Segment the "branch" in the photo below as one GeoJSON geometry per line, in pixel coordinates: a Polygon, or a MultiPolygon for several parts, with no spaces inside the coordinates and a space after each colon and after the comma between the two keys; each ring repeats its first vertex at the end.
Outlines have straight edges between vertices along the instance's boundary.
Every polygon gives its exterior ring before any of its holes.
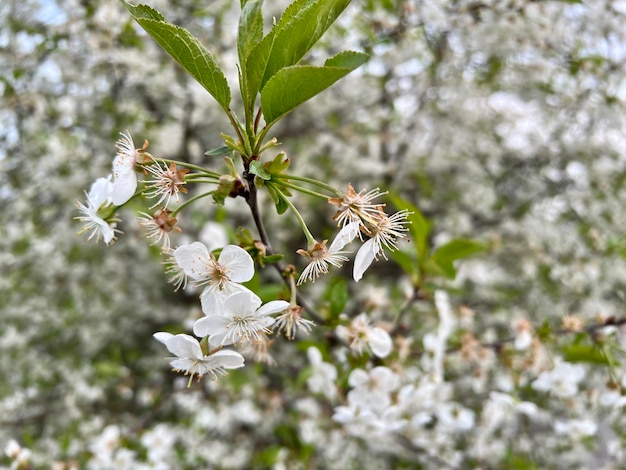
{"type": "MultiPolygon", "coordinates": [[[[603,328],[610,326],[615,326],[617,327],[626,325],[626,315],[621,317],[610,316],[605,321],[597,322],[591,324],[585,328],[580,329],[562,328],[552,331],[552,334],[559,336],[564,336],[569,334],[584,333],[588,335],[594,343],[597,341],[597,333],[603,328]]],[[[491,349],[497,352],[501,351],[507,344],[514,342],[516,338],[514,336],[491,342],[479,342],[478,345],[483,348],[487,349],[491,349]]],[[[446,353],[452,353],[459,352],[462,348],[462,346],[455,346],[447,350],[446,353]]]]}
{"type": "MultiPolygon", "coordinates": [[[[254,222],[262,242],[268,255],[275,254],[262,220],[260,213],[258,202],[258,193],[254,181],[255,175],[250,173],[246,169],[243,175],[248,183],[248,190],[244,197],[251,211],[254,222]]],[[[299,293],[296,293],[296,300],[299,305],[304,308],[315,322],[320,325],[324,325],[324,320],[322,316],[309,306],[299,293]]],[[[284,274],[287,268],[283,262],[279,261],[273,264],[285,283],[289,286],[289,282],[284,274]]]]}

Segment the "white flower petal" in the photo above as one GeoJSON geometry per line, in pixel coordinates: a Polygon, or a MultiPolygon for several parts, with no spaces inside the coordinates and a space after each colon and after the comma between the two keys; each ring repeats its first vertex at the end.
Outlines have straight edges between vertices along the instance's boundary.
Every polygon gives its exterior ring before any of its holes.
{"type": "Polygon", "coordinates": [[[221,290],[216,286],[207,286],[200,296],[202,309],[205,315],[210,315],[222,313],[225,300],[232,295],[239,292],[243,292],[256,297],[254,293],[242,285],[231,282],[227,282],[221,290]]]}
{"type": "Polygon", "coordinates": [[[351,222],[343,227],[337,235],[331,244],[329,248],[329,252],[334,253],[340,251],[348,244],[352,242],[359,232],[360,222],[351,222]]]}
{"type": "Polygon", "coordinates": [[[194,325],[194,334],[201,336],[205,336],[209,335],[209,343],[212,348],[230,344],[234,341],[230,339],[225,339],[229,331],[229,326],[232,322],[231,318],[221,315],[214,315],[216,316],[205,317],[196,321],[194,325]]]}
{"type": "Polygon", "coordinates": [[[223,248],[217,263],[227,268],[229,273],[229,279],[234,282],[248,282],[254,275],[254,263],[251,256],[246,251],[240,247],[235,245],[228,245],[223,248]]]}
{"type": "Polygon", "coordinates": [[[175,358],[170,358],[169,361],[173,369],[180,371],[190,372],[191,371],[197,371],[197,359],[193,359],[184,357],[180,358],[179,356],[175,358]]]}
{"type": "Polygon", "coordinates": [[[369,374],[365,371],[361,369],[356,369],[351,372],[348,383],[353,388],[357,387],[362,386],[368,383],[369,379],[369,374]]]}
{"type": "Polygon", "coordinates": [[[158,332],[153,334],[153,337],[157,340],[166,345],[168,340],[174,336],[173,334],[166,332],[158,332]]]}
{"type": "Polygon", "coordinates": [[[105,221],[98,217],[94,217],[93,222],[97,223],[100,228],[100,232],[102,236],[105,243],[108,244],[112,241],[115,235],[114,229],[105,221]]]}
{"type": "Polygon", "coordinates": [[[213,221],[209,221],[204,226],[199,235],[199,239],[207,246],[210,251],[220,248],[222,248],[228,244],[228,235],[223,225],[213,221]]]}
{"type": "Polygon", "coordinates": [[[134,172],[120,174],[112,183],[111,199],[114,205],[120,206],[126,203],[134,194],[137,187],[137,180],[136,173],[134,172]]]}
{"type": "Polygon", "coordinates": [[[239,316],[252,315],[262,304],[262,300],[251,291],[247,290],[236,292],[225,299],[223,305],[223,314],[232,318],[235,315],[239,316]]]}
{"type": "Polygon", "coordinates": [[[168,350],[175,355],[181,358],[201,359],[203,356],[198,340],[190,335],[182,334],[178,334],[167,340],[165,344],[168,350]]]}
{"type": "Polygon", "coordinates": [[[111,179],[112,175],[107,176],[106,178],[102,177],[97,179],[92,185],[88,194],[88,200],[95,209],[97,211],[103,203],[107,202],[111,202],[111,198],[112,186],[111,179]]]}
{"type": "Polygon", "coordinates": [[[374,367],[369,373],[370,378],[373,382],[377,384],[379,389],[387,391],[393,391],[397,389],[400,383],[399,378],[392,370],[387,367],[383,366],[374,367]]]}
{"type": "Polygon", "coordinates": [[[209,317],[202,317],[195,322],[193,326],[193,334],[199,337],[202,338],[210,334],[210,323],[206,323],[209,317]]]}
{"type": "Polygon", "coordinates": [[[309,361],[313,366],[318,365],[323,362],[323,359],[320,350],[315,347],[312,346],[307,349],[307,354],[309,361]]]}
{"type": "Polygon", "coordinates": [[[210,258],[209,252],[206,246],[199,242],[194,242],[190,244],[179,246],[174,252],[174,257],[178,265],[185,273],[188,276],[195,280],[202,280],[206,279],[206,275],[210,258]]]}
{"type": "Polygon", "coordinates": [[[243,367],[245,361],[243,356],[239,353],[235,351],[227,350],[220,350],[211,355],[210,358],[213,360],[214,364],[227,369],[233,369],[243,367]]]}
{"type": "Polygon", "coordinates": [[[374,260],[378,252],[377,246],[374,238],[369,238],[362,246],[357,253],[354,263],[353,274],[354,281],[357,282],[361,279],[364,273],[374,260]]]}
{"type": "Polygon", "coordinates": [[[375,327],[368,330],[367,335],[370,347],[373,353],[378,357],[383,358],[387,356],[391,352],[392,348],[392,341],[390,336],[386,331],[379,327],[375,327]]]}
{"type": "Polygon", "coordinates": [[[209,336],[209,345],[212,349],[219,348],[233,344],[232,338],[226,338],[226,333],[224,332],[220,334],[213,334],[209,336]]]}
{"type": "Polygon", "coordinates": [[[256,316],[259,317],[272,314],[281,312],[289,307],[289,302],[279,300],[275,301],[271,301],[260,307],[256,312],[256,316]]]}

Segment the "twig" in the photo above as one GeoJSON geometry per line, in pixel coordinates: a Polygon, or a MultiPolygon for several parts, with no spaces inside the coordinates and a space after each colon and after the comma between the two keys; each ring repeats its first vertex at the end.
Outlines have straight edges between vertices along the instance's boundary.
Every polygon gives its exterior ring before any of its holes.
{"type": "MultiPolygon", "coordinates": [[[[272,247],[262,219],[260,215],[257,193],[257,189],[254,183],[254,179],[255,175],[250,173],[246,170],[243,175],[248,183],[248,190],[244,196],[252,214],[253,219],[259,233],[259,235],[268,255],[275,254],[272,247]]],[[[296,300],[298,304],[306,310],[311,318],[319,325],[324,325],[325,322],[322,316],[309,306],[299,293],[296,293],[296,300]]],[[[289,286],[289,281],[284,274],[287,268],[283,262],[279,261],[273,264],[273,265],[285,283],[289,286]]]]}

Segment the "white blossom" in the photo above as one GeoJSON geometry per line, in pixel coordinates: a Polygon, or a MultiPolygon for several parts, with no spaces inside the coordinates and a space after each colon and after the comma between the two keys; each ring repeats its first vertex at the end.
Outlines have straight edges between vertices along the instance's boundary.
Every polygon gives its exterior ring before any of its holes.
{"type": "Polygon", "coordinates": [[[314,393],[321,393],[327,398],[332,400],[336,396],[337,392],[335,384],[335,380],[337,379],[337,370],[333,364],[324,362],[321,353],[317,348],[312,346],[307,349],[307,355],[312,368],[312,373],[307,380],[307,385],[310,391],[314,393]]]}
{"type": "Polygon", "coordinates": [[[121,431],[119,426],[113,424],[107,426],[102,430],[101,434],[94,439],[89,446],[89,450],[93,453],[93,459],[91,462],[90,468],[105,468],[108,466],[113,464],[113,457],[120,444],[121,436],[121,431]]]}
{"type": "Polygon", "coordinates": [[[241,247],[234,245],[225,246],[217,259],[208,249],[205,245],[199,242],[194,242],[188,245],[183,245],[174,250],[174,256],[179,266],[189,278],[195,281],[196,285],[205,286],[201,296],[202,310],[208,315],[220,310],[222,302],[231,294],[241,291],[249,291],[239,283],[250,281],[254,275],[254,263],[250,255],[241,247]]]}
{"type": "Polygon", "coordinates": [[[351,349],[361,355],[363,351],[368,346],[374,355],[383,358],[389,355],[392,350],[393,345],[392,340],[388,333],[383,328],[375,326],[371,326],[367,314],[361,313],[354,318],[349,327],[339,325],[336,329],[337,335],[344,340],[348,342],[351,349]]]}
{"type": "Polygon", "coordinates": [[[4,452],[7,457],[12,460],[11,469],[15,469],[30,468],[32,453],[30,449],[23,447],[14,439],[9,439],[6,444],[4,452]]]}
{"type": "Polygon", "coordinates": [[[561,361],[557,361],[553,369],[541,373],[536,380],[532,382],[532,388],[538,391],[549,392],[560,398],[566,398],[574,396],[578,391],[578,385],[584,378],[586,374],[586,370],[584,366],[561,361]]]}
{"type": "Polygon", "coordinates": [[[275,321],[271,315],[281,312],[289,307],[289,303],[281,300],[271,301],[263,305],[261,299],[250,291],[243,291],[234,293],[224,300],[220,310],[202,318],[196,321],[193,328],[196,335],[202,337],[210,335],[209,342],[214,348],[232,344],[239,344],[243,342],[250,342],[261,341],[261,335],[270,332],[269,328],[275,321]]]}
{"type": "Polygon", "coordinates": [[[374,410],[380,413],[391,404],[391,398],[390,394],[397,389],[400,383],[399,377],[389,368],[383,366],[379,366],[367,371],[360,369],[354,369],[349,376],[348,382],[352,389],[348,394],[348,398],[349,402],[374,410]]]}
{"type": "Polygon", "coordinates": [[[205,244],[210,252],[211,251],[225,247],[228,243],[228,234],[223,224],[209,220],[202,228],[199,234],[199,241],[205,244]]]}
{"type": "Polygon", "coordinates": [[[575,439],[579,439],[595,435],[598,429],[597,424],[593,421],[586,419],[571,419],[565,421],[559,420],[555,422],[554,429],[557,435],[564,435],[575,439]]]}
{"type": "Polygon", "coordinates": [[[91,232],[88,238],[90,240],[95,237],[97,242],[101,237],[107,245],[115,239],[116,226],[115,222],[108,222],[99,215],[99,211],[110,206],[112,186],[109,178],[99,178],[93,183],[87,196],[87,201],[85,205],[80,202],[76,203],[78,208],[82,215],[76,217],[76,219],[81,221],[84,225],[82,232],[89,231],[91,232]]]}
{"type": "Polygon", "coordinates": [[[147,450],[149,462],[159,463],[166,459],[173,450],[177,437],[172,427],[164,423],[158,423],[155,427],[144,432],[144,433],[141,437],[141,443],[147,450]]]}
{"type": "Polygon", "coordinates": [[[125,133],[120,133],[122,137],[118,140],[116,144],[118,151],[113,163],[113,179],[111,195],[112,201],[116,206],[120,206],[126,203],[134,194],[137,187],[137,178],[135,170],[139,149],[135,148],[132,138],[128,131],[125,133]]]}
{"type": "Polygon", "coordinates": [[[354,222],[344,225],[328,248],[326,248],[327,239],[320,243],[316,242],[306,250],[299,249],[297,253],[308,259],[309,263],[302,272],[297,283],[299,285],[307,281],[314,282],[319,276],[327,274],[329,265],[340,267],[349,259],[344,255],[349,252],[342,250],[346,245],[352,242],[359,232],[359,222],[354,222]]]}
{"type": "Polygon", "coordinates": [[[202,351],[201,347],[197,339],[189,335],[183,334],[174,335],[164,332],[158,332],[153,335],[158,341],[162,342],[175,357],[167,358],[174,370],[183,372],[190,375],[190,381],[196,373],[199,377],[205,374],[209,374],[214,380],[220,375],[225,375],[227,369],[236,369],[244,366],[244,358],[238,352],[229,350],[220,350],[213,353],[205,355],[202,351]]]}
{"type": "Polygon", "coordinates": [[[387,248],[391,251],[397,250],[397,238],[404,238],[406,235],[409,212],[405,210],[397,212],[390,216],[380,210],[377,217],[368,226],[368,232],[371,233],[371,238],[364,243],[358,251],[354,261],[353,274],[354,281],[357,282],[361,280],[365,271],[368,269],[372,262],[382,256],[387,259],[383,249],[387,248]]]}

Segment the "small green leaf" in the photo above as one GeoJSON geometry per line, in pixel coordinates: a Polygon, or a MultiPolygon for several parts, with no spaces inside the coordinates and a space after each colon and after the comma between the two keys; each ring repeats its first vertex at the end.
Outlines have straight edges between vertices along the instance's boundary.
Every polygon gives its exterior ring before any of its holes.
{"type": "Polygon", "coordinates": [[[235,233],[235,237],[238,242],[241,246],[250,246],[254,245],[255,240],[252,234],[249,229],[243,227],[239,227],[235,233]]]}
{"type": "Polygon", "coordinates": [[[218,102],[225,111],[229,109],[231,94],[225,75],[209,51],[188,31],[180,27],[164,21],[164,17],[157,11],[144,5],[134,6],[125,1],[121,0],[123,4],[133,17],[168,54],[172,57],[198,81],[218,102]]]}
{"type": "Polygon", "coordinates": [[[261,93],[261,106],[266,123],[271,124],[306,101],[332,85],[338,80],[342,78],[368,59],[366,54],[354,53],[342,53],[342,55],[350,55],[350,67],[336,67],[292,66],[281,69],[268,82],[261,93]]]}
{"type": "Polygon", "coordinates": [[[272,255],[263,257],[263,262],[267,264],[276,263],[280,261],[284,258],[284,255],[280,254],[274,254],[272,255]]]}
{"type": "Polygon", "coordinates": [[[251,49],[263,39],[263,23],[262,8],[263,0],[244,0],[242,3],[241,14],[239,23],[237,44],[239,60],[242,69],[245,69],[245,65],[251,49]]]}
{"type": "Polygon", "coordinates": [[[418,261],[413,253],[410,254],[406,252],[400,250],[396,250],[389,253],[389,256],[402,268],[405,273],[409,275],[413,278],[416,277],[418,280],[420,275],[418,261]]]}
{"type": "Polygon", "coordinates": [[[329,301],[330,315],[334,318],[339,316],[343,311],[347,303],[349,296],[346,279],[342,277],[337,277],[329,287],[327,295],[329,301]]]}
{"type": "Polygon", "coordinates": [[[603,364],[605,365],[610,364],[606,357],[599,348],[593,345],[585,344],[571,344],[561,348],[561,350],[564,360],[570,362],[580,362],[598,364],[603,364]]]}
{"type": "Polygon", "coordinates": [[[407,220],[409,221],[409,232],[412,238],[418,254],[419,265],[422,266],[426,259],[429,253],[429,244],[428,239],[431,228],[431,223],[428,221],[417,207],[395,195],[390,195],[390,198],[394,206],[399,210],[406,210],[410,212],[407,220]]]}
{"type": "Polygon", "coordinates": [[[271,184],[267,184],[266,186],[268,193],[270,197],[274,203],[278,214],[284,213],[288,208],[288,204],[284,200],[282,196],[277,189],[272,186],[271,184]]]}
{"type": "Polygon", "coordinates": [[[205,152],[204,155],[209,156],[221,156],[230,154],[231,150],[228,146],[222,146],[220,147],[214,148],[205,152]]]}
{"type": "Polygon", "coordinates": [[[271,180],[271,174],[267,172],[263,165],[260,161],[256,160],[250,163],[250,167],[249,171],[253,174],[266,181],[271,180]]]}
{"type": "Polygon", "coordinates": [[[288,168],[290,164],[290,160],[284,152],[279,152],[272,161],[264,163],[264,167],[268,173],[273,174],[279,174],[283,172],[288,168]]]}
{"type": "Polygon", "coordinates": [[[457,260],[487,249],[484,245],[478,243],[468,239],[455,239],[436,249],[433,253],[428,261],[427,267],[434,271],[438,271],[450,279],[454,279],[456,275],[456,270],[453,263],[457,260]]]}

